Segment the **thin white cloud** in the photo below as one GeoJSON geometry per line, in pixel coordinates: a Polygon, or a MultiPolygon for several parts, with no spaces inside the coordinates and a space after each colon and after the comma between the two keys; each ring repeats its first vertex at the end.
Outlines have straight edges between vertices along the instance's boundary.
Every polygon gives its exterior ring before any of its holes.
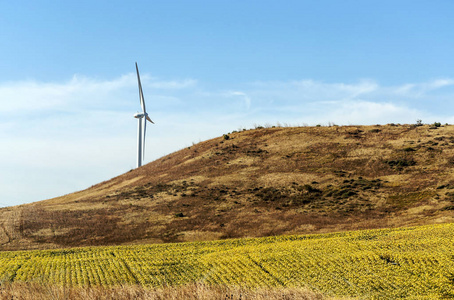
{"type": "Polygon", "coordinates": [[[396,94],[397,95],[401,95],[405,96],[410,94],[416,86],[415,84],[405,84],[400,86],[399,86],[392,89],[392,92],[396,94]]]}
{"type": "Polygon", "coordinates": [[[250,89],[244,91],[253,98],[256,104],[260,103],[263,108],[263,104],[282,106],[315,102],[321,102],[343,101],[373,96],[378,93],[382,89],[379,84],[372,80],[362,80],[356,83],[328,83],[312,80],[301,80],[297,81],[281,82],[276,81],[264,82],[255,82],[250,85],[250,89]]]}
{"type": "Polygon", "coordinates": [[[410,83],[401,85],[390,89],[390,93],[395,93],[402,96],[417,98],[425,96],[428,93],[450,86],[454,86],[454,79],[446,78],[444,79],[438,79],[420,83],[410,83]]]}
{"type": "Polygon", "coordinates": [[[438,80],[433,80],[433,81],[426,84],[424,84],[425,90],[429,91],[430,90],[438,89],[444,87],[454,85],[454,79],[436,79],[438,80]]]}
{"type": "Polygon", "coordinates": [[[369,80],[362,80],[356,84],[334,83],[327,83],[319,82],[311,80],[306,80],[302,81],[295,81],[290,83],[300,90],[304,90],[310,92],[316,92],[322,94],[330,94],[335,93],[346,96],[343,96],[350,99],[355,98],[361,95],[371,93],[377,90],[379,86],[375,81],[369,80]]]}
{"type": "Polygon", "coordinates": [[[245,93],[241,91],[230,91],[225,94],[228,97],[239,97],[243,100],[244,106],[246,109],[250,109],[251,105],[251,98],[245,93]]]}
{"type": "MultiPolygon", "coordinates": [[[[137,93],[137,80],[134,72],[111,80],[98,80],[78,75],[74,75],[70,80],[61,83],[30,81],[12,82],[8,82],[0,84],[0,113],[19,111],[23,113],[57,109],[70,110],[72,111],[89,108],[98,108],[107,105],[112,109],[121,106],[137,93]]],[[[149,76],[145,74],[142,79],[143,88],[164,90],[178,90],[195,87],[198,81],[191,79],[165,81],[153,79],[149,76]]]]}

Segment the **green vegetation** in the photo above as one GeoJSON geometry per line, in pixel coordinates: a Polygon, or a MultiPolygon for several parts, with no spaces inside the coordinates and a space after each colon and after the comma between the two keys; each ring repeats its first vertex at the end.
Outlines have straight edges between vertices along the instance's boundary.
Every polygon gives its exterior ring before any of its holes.
{"type": "Polygon", "coordinates": [[[30,282],[71,286],[92,286],[137,285],[153,287],[181,286],[193,284],[239,286],[250,288],[265,287],[288,288],[306,288],[330,296],[350,296],[365,299],[385,299],[408,298],[445,299],[454,297],[454,245],[451,240],[454,235],[454,223],[407,228],[357,231],[316,235],[296,235],[249,239],[236,239],[220,241],[127,246],[79,248],[55,250],[0,252],[0,277],[3,282],[30,282]]]}

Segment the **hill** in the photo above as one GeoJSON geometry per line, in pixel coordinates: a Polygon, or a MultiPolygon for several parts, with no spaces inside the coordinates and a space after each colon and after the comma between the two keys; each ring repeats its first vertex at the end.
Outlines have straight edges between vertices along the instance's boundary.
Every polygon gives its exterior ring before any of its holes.
{"type": "Polygon", "coordinates": [[[0,250],[35,249],[95,245],[108,245],[208,240],[238,237],[255,237],[286,234],[301,234],[453,222],[454,203],[454,126],[423,126],[390,124],[382,126],[350,126],[275,128],[260,128],[232,133],[200,143],[161,158],[142,167],[82,191],[52,199],[19,206],[0,209],[0,250]]]}

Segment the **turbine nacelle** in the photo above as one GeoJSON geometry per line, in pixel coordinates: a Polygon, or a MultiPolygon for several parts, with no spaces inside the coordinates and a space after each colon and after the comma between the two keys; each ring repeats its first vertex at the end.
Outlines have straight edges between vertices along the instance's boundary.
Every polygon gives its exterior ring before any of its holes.
{"type": "Polygon", "coordinates": [[[134,116],[134,118],[136,118],[140,119],[145,117],[146,119],[147,120],[152,123],[154,124],[154,123],[149,117],[147,113],[136,113],[134,116]]]}

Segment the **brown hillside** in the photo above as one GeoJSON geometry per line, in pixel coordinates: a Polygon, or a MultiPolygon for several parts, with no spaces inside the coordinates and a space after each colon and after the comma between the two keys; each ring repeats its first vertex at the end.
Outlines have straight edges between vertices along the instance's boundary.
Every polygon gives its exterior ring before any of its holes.
{"type": "Polygon", "coordinates": [[[203,142],[171,154],[139,168],[85,190],[57,198],[25,205],[0,209],[0,250],[136,243],[152,243],[217,239],[234,237],[259,236],[300,233],[315,233],[366,228],[389,227],[448,222],[454,222],[454,126],[438,127],[406,125],[349,126],[280,128],[263,128],[238,132],[203,142]]]}

